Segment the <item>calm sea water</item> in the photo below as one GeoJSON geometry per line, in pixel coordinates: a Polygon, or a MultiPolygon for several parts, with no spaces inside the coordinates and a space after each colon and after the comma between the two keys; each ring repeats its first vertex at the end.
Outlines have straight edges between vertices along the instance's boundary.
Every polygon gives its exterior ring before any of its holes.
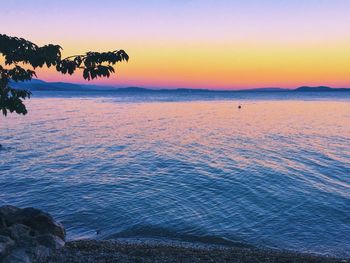
{"type": "Polygon", "coordinates": [[[26,117],[13,115],[6,118],[0,117],[0,141],[3,147],[0,151],[0,204],[14,204],[22,207],[35,206],[51,213],[66,226],[69,238],[156,238],[220,244],[242,244],[350,257],[350,93],[314,93],[296,94],[288,93],[242,93],[234,95],[182,94],[109,94],[71,95],[59,94],[59,98],[42,93],[28,101],[29,113],[26,117]],[[96,236],[96,230],[102,233],[96,236]]]}

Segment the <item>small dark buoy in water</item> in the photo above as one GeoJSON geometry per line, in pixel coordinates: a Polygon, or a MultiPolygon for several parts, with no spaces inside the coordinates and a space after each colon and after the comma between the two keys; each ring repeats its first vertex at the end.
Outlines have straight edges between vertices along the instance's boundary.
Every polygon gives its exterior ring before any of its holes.
{"type": "Polygon", "coordinates": [[[239,104],[238,109],[241,109],[243,107],[240,105],[239,104]]]}
{"type": "Polygon", "coordinates": [[[101,231],[99,228],[96,232],[97,236],[98,235],[102,232],[101,231]]]}

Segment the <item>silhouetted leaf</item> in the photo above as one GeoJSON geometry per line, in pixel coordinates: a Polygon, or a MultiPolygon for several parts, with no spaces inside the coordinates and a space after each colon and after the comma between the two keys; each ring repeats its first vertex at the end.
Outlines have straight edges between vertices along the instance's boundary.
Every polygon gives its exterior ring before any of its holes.
{"type": "Polygon", "coordinates": [[[0,53],[4,58],[5,66],[13,66],[9,69],[0,65],[0,110],[5,116],[10,112],[15,112],[19,114],[26,114],[27,110],[23,102],[26,98],[30,98],[31,93],[29,91],[19,90],[9,87],[10,80],[15,82],[22,81],[29,81],[36,75],[35,71],[21,67],[19,64],[26,64],[34,68],[46,66],[48,67],[55,66],[56,71],[65,74],[74,74],[77,69],[82,69],[84,79],[91,80],[100,77],[110,77],[110,74],[116,72],[112,66],[121,61],[128,61],[129,57],[124,50],[118,50],[107,52],[88,52],[84,55],[80,55],[72,56],[61,60],[61,46],[51,44],[40,47],[33,43],[22,38],[12,37],[0,33],[0,53]]]}

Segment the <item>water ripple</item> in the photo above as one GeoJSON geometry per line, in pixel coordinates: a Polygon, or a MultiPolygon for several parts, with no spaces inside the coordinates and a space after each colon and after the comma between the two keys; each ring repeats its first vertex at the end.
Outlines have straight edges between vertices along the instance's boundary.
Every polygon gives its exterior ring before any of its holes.
{"type": "Polygon", "coordinates": [[[96,238],[139,237],[174,239],[233,245],[252,245],[350,257],[350,125],[350,102],[342,100],[271,100],[245,100],[243,110],[237,110],[236,105],[242,101],[234,100],[190,100],[171,102],[166,98],[160,102],[145,101],[140,98],[133,102],[130,96],[126,98],[42,98],[30,100],[27,117],[13,116],[1,119],[0,141],[4,144],[0,151],[0,204],[9,203],[21,206],[34,206],[47,210],[64,223],[67,228],[69,238],[91,237],[96,238]],[[96,230],[101,230],[101,235],[96,237],[96,230]]]}

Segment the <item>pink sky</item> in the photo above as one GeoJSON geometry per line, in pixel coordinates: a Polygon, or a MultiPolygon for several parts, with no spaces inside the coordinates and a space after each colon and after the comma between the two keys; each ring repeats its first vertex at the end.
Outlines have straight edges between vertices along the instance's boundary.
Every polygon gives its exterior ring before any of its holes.
{"type": "MultiPolygon", "coordinates": [[[[34,1],[14,0],[3,3],[2,28],[1,33],[26,38],[38,44],[55,43],[60,44],[64,49],[64,55],[80,54],[90,50],[97,51],[120,49],[126,50],[130,56],[130,62],[117,65],[117,74],[109,79],[94,81],[94,83],[115,86],[138,86],[158,88],[188,87],[199,88],[227,89],[261,87],[294,87],[302,85],[327,85],[337,87],[350,87],[350,2],[341,0],[328,1],[322,0],[310,0],[280,1],[274,0],[260,1],[256,0],[238,1],[181,0],[177,1],[164,0],[136,1],[57,1],[34,1]]],[[[38,71],[38,78],[49,81],[84,82],[80,74],[73,76],[63,76],[51,70],[43,69],[38,71]]]]}

